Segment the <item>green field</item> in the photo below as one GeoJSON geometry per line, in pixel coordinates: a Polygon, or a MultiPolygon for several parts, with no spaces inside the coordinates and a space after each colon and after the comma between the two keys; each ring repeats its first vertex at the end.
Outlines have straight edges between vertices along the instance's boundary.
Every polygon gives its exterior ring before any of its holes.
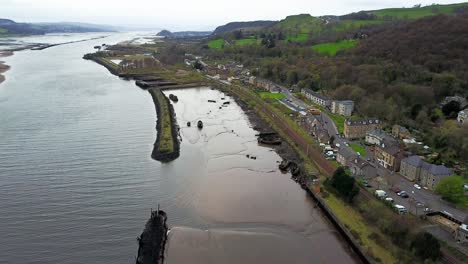
{"type": "Polygon", "coordinates": [[[270,99],[281,99],[285,98],[285,95],[281,93],[277,93],[263,92],[258,92],[259,96],[263,99],[269,98],[270,99]]]}
{"type": "Polygon", "coordinates": [[[365,147],[360,145],[361,144],[351,143],[349,145],[355,152],[359,152],[361,156],[365,156],[366,154],[366,149],[365,147]]]}
{"type": "Polygon", "coordinates": [[[417,8],[392,8],[373,11],[371,12],[379,18],[383,18],[388,19],[386,18],[407,19],[416,19],[424,17],[429,16],[440,14],[452,14],[457,8],[461,7],[468,6],[468,3],[459,3],[461,4],[443,5],[438,5],[428,6],[417,8]]]}
{"type": "Polygon", "coordinates": [[[224,43],[225,43],[223,39],[214,39],[216,40],[212,40],[208,42],[208,47],[211,49],[222,49],[224,47],[224,43]]]}
{"type": "Polygon", "coordinates": [[[381,24],[387,22],[384,20],[343,20],[333,24],[332,29],[339,32],[362,27],[362,26],[371,25],[381,24]]]}
{"type": "Polygon", "coordinates": [[[286,32],[308,33],[310,32],[317,33],[323,30],[324,23],[321,19],[312,16],[308,14],[304,14],[300,15],[294,15],[286,17],[286,18],[278,23],[275,27],[281,29],[286,32]]]}
{"type": "Polygon", "coordinates": [[[349,49],[354,47],[358,44],[358,40],[345,40],[341,41],[328,43],[324,43],[312,46],[312,49],[317,52],[321,54],[333,56],[339,51],[349,49]]]}
{"type": "Polygon", "coordinates": [[[291,35],[287,35],[289,36],[285,39],[288,41],[293,42],[303,42],[307,41],[309,37],[309,33],[297,33],[299,34],[291,35]]]}
{"type": "Polygon", "coordinates": [[[259,44],[261,40],[260,39],[250,38],[244,38],[235,41],[235,45],[238,46],[254,45],[259,44]]]}

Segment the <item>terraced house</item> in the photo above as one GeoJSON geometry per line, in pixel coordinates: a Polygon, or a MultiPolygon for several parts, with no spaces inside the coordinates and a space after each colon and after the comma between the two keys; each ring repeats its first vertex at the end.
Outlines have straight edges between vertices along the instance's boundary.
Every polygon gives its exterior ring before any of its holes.
{"type": "Polygon", "coordinates": [[[385,168],[394,171],[398,171],[400,168],[401,161],[403,158],[403,151],[397,141],[391,140],[384,140],[380,145],[376,145],[375,150],[375,157],[378,163],[385,168]]]}
{"type": "Polygon", "coordinates": [[[414,155],[404,159],[401,161],[400,174],[405,177],[414,182],[418,182],[422,185],[427,187],[430,189],[435,189],[440,180],[446,177],[453,175],[453,172],[448,168],[442,165],[436,165],[428,163],[424,161],[418,156],[414,155]]]}
{"type": "Polygon", "coordinates": [[[312,89],[303,88],[301,91],[302,94],[307,98],[316,104],[326,107],[330,107],[331,105],[331,99],[325,96],[311,90],[312,89]]]}
{"type": "Polygon", "coordinates": [[[351,120],[347,119],[344,124],[344,134],[346,138],[351,139],[356,139],[365,138],[367,132],[368,132],[375,129],[380,127],[380,121],[377,119],[369,119],[355,120],[351,120]]]}

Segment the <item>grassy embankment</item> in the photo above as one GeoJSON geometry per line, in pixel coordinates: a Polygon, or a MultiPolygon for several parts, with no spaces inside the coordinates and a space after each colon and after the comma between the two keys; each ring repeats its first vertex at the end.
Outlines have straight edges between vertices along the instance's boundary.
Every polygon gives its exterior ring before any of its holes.
{"type": "Polygon", "coordinates": [[[247,37],[249,38],[244,38],[237,40],[234,42],[236,46],[242,46],[253,45],[257,45],[261,43],[261,39],[258,39],[254,37],[247,37]]]}
{"type": "Polygon", "coordinates": [[[285,95],[281,93],[277,93],[263,92],[258,92],[259,96],[263,99],[281,99],[285,98],[285,95]]]}
{"type": "Polygon", "coordinates": [[[379,18],[384,19],[392,18],[397,19],[416,19],[424,17],[431,16],[439,14],[453,14],[456,9],[460,7],[468,6],[468,3],[459,3],[461,4],[440,5],[436,5],[428,6],[417,8],[393,8],[377,10],[371,12],[379,18]]]}
{"type": "Polygon", "coordinates": [[[211,49],[222,49],[224,47],[225,41],[222,39],[214,39],[216,40],[212,40],[208,42],[208,47],[211,49]]]}
{"type": "MultiPolygon", "coordinates": [[[[361,245],[365,249],[365,253],[369,255],[383,263],[397,263],[400,258],[411,258],[408,252],[402,250],[393,244],[389,236],[383,234],[378,227],[369,222],[359,211],[359,205],[352,206],[344,202],[333,193],[327,193],[327,197],[323,197],[327,205],[349,230],[353,236],[361,245]]],[[[248,103],[259,115],[263,119],[290,144],[305,162],[306,166],[306,171],[310,174],[317,175],[317,170],[315,165],[315,161],[309,159],[303,151],[295,145],[294,141],[282,132],[282,129],[278,127],[278,122],[286,123],[304,138],[309,140],[311,145],[318,148],[317,144],[307,134],[296,122],[283,112],[282,105],[267,104],[268,110],[274,115],[271,116],[264,113],[259,105],[254,98],[259,96],[252,91],[239,86],[235,87],[241,89],[249,96],[246,96],[242,93],[236,93],[236,89],[224,88],[229,92],[234,92],[244,101],[248,103]]],[[[360,202],[364,208],[367,202],[360,202]]],[[[271,99],[262,99],[267,102],[271,102],[271,99]]],[[[325,177],[321,175],[322,183],[325,177]]],[[[394,214],[389,208],[389,214],[394,214]]]]}
{"type": "Polygon", "coordinates": [[[361,156],[365,156],[366,154],[366,148],[359,144],[355,143],[350,143],[349,145],[355,152],[359,152],[361,156]]]}
{"type": "Polygon", "coordinates": [[[336,42],[324,43],[311,46],[313,50],[319,53],[324,55],[335,56],[337,52],[353,48],[358,44],[358,40],[344,40],[336,42]]]}
{"type": "Polygon", "coordinates": [[[171,115],[169,107],[169,103],[167,99],[163,93],[158,89],[151,89],[149,91],[155,101],[158,106],[159,112],[158,119],[159,117],[160,130],[158,131],[159,143],[158,149],[160,153],[170,153],[174,151],[174,145],[173,139],[171,115]]]}

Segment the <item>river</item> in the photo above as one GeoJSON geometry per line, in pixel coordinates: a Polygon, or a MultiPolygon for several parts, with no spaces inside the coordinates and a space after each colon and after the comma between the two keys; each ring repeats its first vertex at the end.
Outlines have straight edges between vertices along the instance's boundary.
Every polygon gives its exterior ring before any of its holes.
{"type": "MultiPolygon", "coordinates": [[[[148,93],[137,88],[133,82],[121,80],[99,65],[82,59],[83,54],[93,51],[93,46],[105,43],[112,44],[135,37],[137,33],[108,34],[107,38],[58,46],[40,51],[25,50],[3,59],[12,68],[5,73],[6,79],[0,86],[0,263],[133,263],[137,248],[136,238],[141,232],[152,208],[156,208],[158,203],[168,214],[168,223],[172,227],[166,252],[168,263],[295,263],[354,263],[355,257],[301,188],[290,179],[290,175],[281,173],[276,169],[280,157],[271,149],[257,145],[255,135],[246,115],[230,98],[215,90],[204,88],[170,91],[180,98],[174,106],[181,129],[182,141],[180,158],[168,164],[162,164],[149,158],[156,135],[154,106],[148,93]],[[205,103],[209,99],[220,101],[224,97],[232,104],[219,110],[219,104],[205,103]],[[186,126],[187,121],[195,121],[200,119],[205,123],[203,130],[186,126]],[[256,156],[257,160],[247,159],[247,154],[256,156]]],[[[96,37],[103,34],[76,34],[73,39],[96,37]]],[[[65,43],[69,36],[63,36],[65,43]]]]}

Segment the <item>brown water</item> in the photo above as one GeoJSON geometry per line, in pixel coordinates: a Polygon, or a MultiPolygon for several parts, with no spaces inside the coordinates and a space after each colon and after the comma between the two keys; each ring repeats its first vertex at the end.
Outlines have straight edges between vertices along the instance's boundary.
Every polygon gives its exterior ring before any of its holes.
{"type": "Polygon", "coordinates": [[[189,155],[194,157],[187,166],[201,167],[192,175],[190,182],[182,183],[187,185],[187,195],[180,196],[178,202],[189,208],[202,219],[207,228],[201,229],[175,226],[171,229],[166,250],[167,263],[296,263],[352,263],[356,261],[341,240],[337,232],[324,218],[321,212],[313,206],[313,202],[299,186],[291,180],[289,174],[282,174],[277,168],[280,157],[270,148],[258,146],[255,135],[257,132],[252,129],[247,117],[236,103],[221,92],[207,88],[167,91],[178,96],[179,102],[174,105],[181,131],[183,142],[181,149],[181,156],[189,155]],[[198,120],[204,121],[204,128],[199,131],[195,125],[198,120]],[[224,98],[232,104],[219,110],[224,98]],[[246,155],[256,156],[256,160],[248,159],[246,155]],[[217,101],[217,103],[207,103],[208,99],[217,101]],[[194,125],[187,127],[188,120],[194,125]]]}
{"type": "MultiPolygon", "coordinates": [[[[47,263],[73,264],[92,263],[134,263],[138,245],[136,238],[140,235],[152,209],[159,204],[168,214],[169,224],[173,227],[167,253],[169,263],[280,263],[322,262],[335,263],[354,262],[336,232],[313,206],[302,190],[285,174],[277,173],[277,162],[280,158],[270,149],[257,146],[255,136],[242,110],[232,102],[229,107],[219,110],[219,104],[207,104],[206,99],[220,100],[221,93],[207,89],[193,89],[172,92],[178,94],[181,101],[175,105],[182,131],[181,157],[165,165],[150,158],[156,136],[155,125],[156,115],[151,96],[131,82],[122,80],[112,75],[102,66],[82,59],[83,54],[95,51],[93,47],[103,43],[112,44],[137,37],[140,33],[116,33],[108,38],[53,47],[42,51],[20,51],[13,56],[2,58],[12,68],[5,73],[6,81],[0,84],[0,263],[42,264],[47,263]],[[186,120],[195,121],[199,119],[205,121],[205,128],[200,132],[195,127],[185,128],[186,120]],[[257,155],[257,160],[246,159],[245,154],[257,155]]],[[[94,34],[78,34],[71,36],[44,36],[49,43],[64,42],[77,38],[90,39],[94,34]]]]}

